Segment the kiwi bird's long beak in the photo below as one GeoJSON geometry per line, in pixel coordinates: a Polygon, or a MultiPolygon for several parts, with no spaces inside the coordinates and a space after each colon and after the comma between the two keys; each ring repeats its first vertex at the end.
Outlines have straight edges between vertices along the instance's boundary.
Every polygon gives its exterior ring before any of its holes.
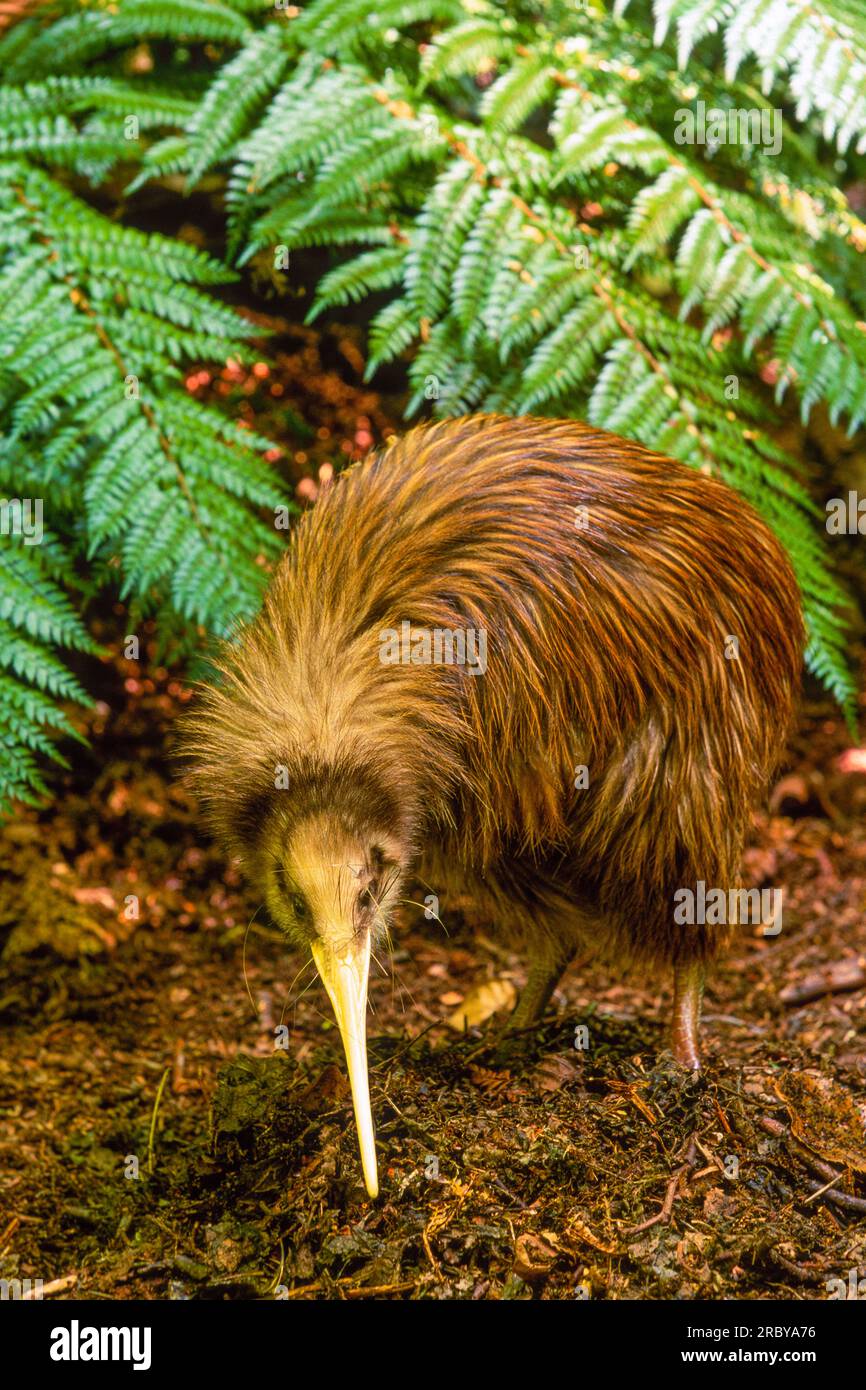
{"type": "Polygon", "coordinates": [[[366,1190],[372,1199],[378,1196],[377,1161],[369,1089],[366,1036],[366,1010],[371,941],[369,932],[362,943],[352,943],[337,952],[323,940],[312,945],[313,958],[331,1001],[340,1031],[346,1055],[366,1190]]]}

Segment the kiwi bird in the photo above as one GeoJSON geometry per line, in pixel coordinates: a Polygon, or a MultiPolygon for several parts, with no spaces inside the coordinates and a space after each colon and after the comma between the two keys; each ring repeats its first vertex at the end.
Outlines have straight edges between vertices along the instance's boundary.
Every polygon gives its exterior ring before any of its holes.
{"type": "Polygon", "coordinates": [[[522,1030],[538,1019],[576,948],[599,945],[618,960],[670,967],[675,981],[671,1049],[685,1067],[699,1068],[698,1029],[705,964],[723,947],[731,926],[677,921],[675,893],[700,883],[726,890],[736,884],[751,810],[764,794],[781,755],[799,681],[803,636],[799,593],[784,549],[744,499],[718,480],[579,421],[479,416],[422,426],[346,470],[298,523],[257,618],[223,652],[221,681],[204,691],[187,733],[193,780],[214,826],[262,891],[272,917],[316,964],[335,1011],[346,1053],[366,1187],[374,1197],[379,1186],[365,1054],[368,966],[408,876],[416,874],[443,898],[458,888],[527,953],[528,979],[511,1021],[522,1030]]]}

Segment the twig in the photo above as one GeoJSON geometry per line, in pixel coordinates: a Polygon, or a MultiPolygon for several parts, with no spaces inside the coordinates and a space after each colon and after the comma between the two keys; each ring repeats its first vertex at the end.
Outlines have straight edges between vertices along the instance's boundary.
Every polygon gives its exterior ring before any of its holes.
{"type": "Polygon", "coordinates": [[[444,1021],[436,1019],[416,1034],[397,1052],[368,1068],[372,1074],[384,1067],[390,1070],[391,1066],[412,1049],[417,1042],[435,1027],[444,1021]]]}
{"type": "Polygon", "coordinates": [[[171,1073],[171,1068],[167,1067],[164,1071],[157,1090],[151,1120],[148,1142],[147,1155],[148,1174],[153,1174],[154,1142],[158,1112],[165,1086],[168,1078],[171,1073]]]}
{"type": "Polygon", "coordinates": [[[356,1299],[406,1291],[413,1289],[417,1286],[417,1281],[407,1281],[388,1285],[368,1286],[361,1286],[343,1291],[346,1299],[356,1299]]]}
{"type": "Polygon", "coordinates": [[[21,1220],[20,1216],[17,1215],[12,1217],[5,1229],[0,1237],[0,1254],[5,1252],[7,1242],[15,1232],[20,1224],[21,1220]]]}
{"type": "Polygon", "coordinates": [[[703,1014],[704,1022],[721,1023],[743,1029],[757,1036],[766,1034],[767,1028],[761,1025],[749,1022],[729,1014],[703,1014]]]}
{"type": "Polygon", "coordinates": [[[32,1287],[21,1294],[22,1301],[37,1301],[48,1295],[64,1291],[76,1285],[78,1278],[77,1273],[73,1273],[61,1278],[53,1280],[36,1288],[32,1287]]]}
{"type": "Polygon", "coordinates": [[[844,1175],[832,1167],[809,1150],[807,1146],[798,1141],[787,1126],[770,1117],[764,1116],[759,1121],[761,1127],[768,1133],[778,1138],[784,1138],[790,1143],[795,1152],[821,1176],[832,1182],[844,1181],[844,1175]]]}
{"type": "Polygon", "coordinates": [[[814,1201],[834,1186],[834,1179],[830,1179],[822,1186],[818,1186],[817,1191],[813,1191],[812,1195],[806,1199],[806,1205],[814,1201]]]}
{"type": "MultiPolygon", "coordinates": [[[[862,1213],[866,1213],[866,1200],[832,1189],[822,1188],[816,1181],[809,1181],[809,1188],[818,1190],[813,1192],[813,1197],[819,1195],[823,1192],[827,1200],[832,1202],[842,1207],[862,1213]]],[[[808,1200],[813,1200],[812,1196],[808,1200]]]]}
{"type": "MultiPolygon", "coordinates": [[[[389,1285],[361,1286],[345,1289],[341,1287],[356,1276],[343,1276],[333,1281],[340,1288],[342,1296],[348,1299],[378,1296],[389,1293],[404,1292],[417,1287],[417,1281],[409,1281],[389,1285]]],[[[284,1295],[288,1299],[298,1298],[311,1293],[322,1291],[322,1281],[316,1281],[290,1290],[284,1295]]]]}
{"type": "Polygon", "coordinates": [[[815,1181],[809,1181],[811,1195],[806,1201],[812,1201],[823,1195],[826,1200],[855,1211],[866,1213],[866,1200],[836,1190],[834,1185],[845,1181],[845,1174],[838,1171],[815,1155],[793,1135],[788,1127],[771,1117],[761,1116],[758,1122],[761,1128],[774,1137],[785,1139],[797,1155],[826,1181],[823,1186],[815,1181]]]}
{"type": "Polygon", "coordinates": [[[824,1280],[827,1271],[820,1269],[809,1269],[798,1265],[781,1254],[775,1246],[769,1252],[770,1259],[798,1283],[805,1284],[815,1284],[824,1280]]]}
{"type": "Polygon", "coordinates": [[[659,1223],[667,1224],[670,1220],[674,1203],[678,1194],[678,1189],[681,1179],[694,1165],[696,1150],[696,1136],[692,1135],[688,1143],[685,1160],[674,1173],[670,1180],[661,1209],[656,1215],[634,1227],[628,1228],[621,1233],[625,1236],[629,1236],[637,1234],[659,1223]]]}
{"type": "Polygon", "coordinates": [[[829,994],[846,992],[856,990],[866,985],[866,961],[862,957],[856,960],[848,960],[833,962],[797,982],[782,989],[779,993],[779,1000],[789,1006],[796,1006],[822,997],[829,994]]]}

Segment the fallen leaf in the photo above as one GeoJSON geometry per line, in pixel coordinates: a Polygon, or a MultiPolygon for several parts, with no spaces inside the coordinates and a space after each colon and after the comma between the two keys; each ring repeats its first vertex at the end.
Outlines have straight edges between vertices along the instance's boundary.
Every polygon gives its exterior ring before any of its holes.
{"type": "Polygon", "coordinates": [[[600,1252],[610,1255],[617,1254],[617,1245],[606,1243],[593,1233],[587,1224],[577,1217],[572,1217],[568,1224],[565,1234],[570,1242],[585,1242],[600,1252]]]}
{"type": "Polygon", "coordinates": [[[581,1070],[576,1061],[570,1057],[560,1054],[553,1054],[544,1058],[535,1069],[533,1073],[533,1078],[538,1089],[543,1092],[552,1093],[557,1091],[564,1085],[575,1081],[581,1075],[581,1070]]]}
{"type": "Polygon", "coordinates": [[[510,980],[497,979],[485,982],[469,991],[461,1003],[446,1020],[448,1026],[456,1031],[462,1032],[468,1027],[476,1027],[501,1010],[513,1008],[517,995],[515,987],[510,980]]]}
{"type": "Polygon", "coordinates": [[[826,1161],[860,1172],[866,1172],[866,1121],[863,1114],[848,1092],[832,1079],[818,1074],[791,1072],[773,1082],[776,1093],[788,1109],[791,1119],[791,1130],[795,1137],[826,1161]]]}
{"type": "Polygon", "coordinates": [[[513,1273],[528,1283],[540,1280],[547,1277],[556,1258],[556,1252],[545,1240],[531,1233],[525,1233],[518,1236],[515,1245],[515,1254],[513,1273]]]}
{"type": "Polygon", "coordinates": [[[469,1069],[469,1077],[473,1084],[489,1094],[503,1093],[510,1085],[512,1078],[509,1070],[502,1068],[495,1070],[472,1065],[469,1069]]]}
{"type": "Polygon", "coordinates": [[[339,1068],[333,1064],[328,1064],[319,1075],[302,1090],[296,1098],[296,1102],[306,1113],[317,1113],[343,1101],[351,1094],[349,1084],[345,1076],[339,1068]]]}

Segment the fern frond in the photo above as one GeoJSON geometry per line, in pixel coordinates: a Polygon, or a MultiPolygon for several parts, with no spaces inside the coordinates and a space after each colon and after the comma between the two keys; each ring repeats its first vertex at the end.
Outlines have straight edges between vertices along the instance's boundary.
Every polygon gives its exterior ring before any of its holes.
{"type": "MultiPolygon", "coordinates": [[[[122,228],[105,220],[34,165],[7,161],[0,168],[0,406],[7,425],[0,474],[5,487],[13,474],[62,512],[63,529],[77,553],[111,576],[114,558],[122,596],[155,595],[190,622],[224,634],[257,609],[266,579],[265,561],[279,552],[279,536],[261,513],[286,504],[281,488],[257,452],[270,443],[188,396],[174,364],[197,357],[206,346],[218,360],[242,353],[250,330],[245,318],[198,287],[233,278],[233,274],[200,251],[175,240],[122,228]]],[[[64,589],[77,583],[70,560],[49,533],[34,544],[3,545],[0,579],[0,633],[9,636],[0,654],[0,719],[11,763],[0,775],[0,802],[43,786],[28,752],[51,749],[50,731],[70,733],[71,726],[51,697],[83,701],[84,692],[58,659],[56,648],[93,649],[64,589]]]]}
{"type": "Polygon", "coordinates": [[[122,4],[103,9],[86,8],[63,16],[44,28],[34,25],[12,56],[7,55],[5,77],[11,83],[35,80],[45,75],[71,70],[111,50],[147,39],[171,39],[181,42],[188,41],[242,43],[250,29],[242,13],[218,0],[123,0],[122,4]]]}

